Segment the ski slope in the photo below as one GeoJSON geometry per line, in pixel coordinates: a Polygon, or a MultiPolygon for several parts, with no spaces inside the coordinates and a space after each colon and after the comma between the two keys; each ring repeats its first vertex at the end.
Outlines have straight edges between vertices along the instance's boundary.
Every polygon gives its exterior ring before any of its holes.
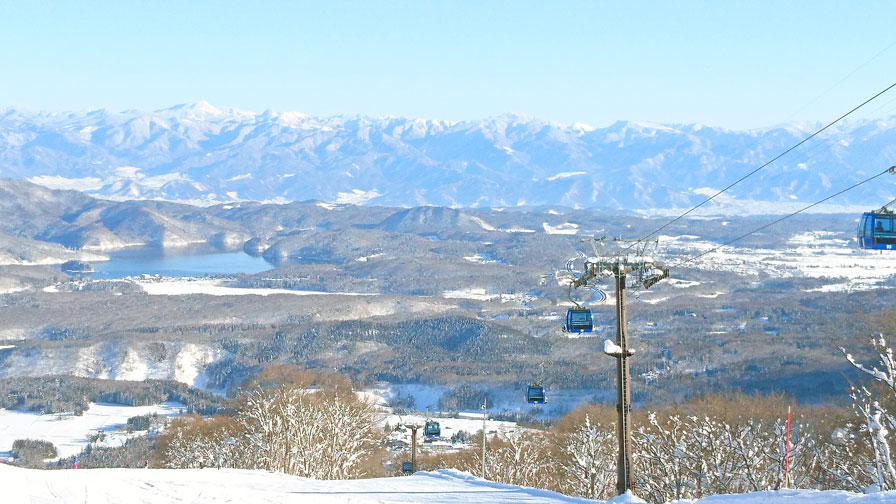
{"type": "MultiPolygon", "coordinates": [[[[310,503],[319,504],[342,503],[362,504],[387,503],[468,504],[522,503],[530,504],[603,502],[567,497],[550,491],[492,483],[452,469],[420,473],[406,477],[336,481],[319,481],[260,471],[221,469],[165,470],[155,469],[31,470],[0,464],[0,484],[3,503],[61,504],[88,503],[95,504],[232,503],[310,503]]],[[[694,500],[675,501],[679,504],[896,504],[896,491],[865,495],[837,491],[784,490],[740,495],[723,495],[694,500]]]]}
{"type": "Polygon", "coordinates": [[[470,503],[491,504],[508,502],[534,504],[587,503],[592,501],[568,497],[549,491],[505,485],[485,481],[460,472],[446,470],[423,472],[407,477],[336,481],[321,481],[259,471],[224,469],[163,470],[159,469],[92,469],[46,471],[23,469],[0,464],[1,502],[43,504],[81,504],[85,502],[100,504],[238,503],[242,504],[307,503],[319,504],[342,503],[364,504],[373,503],[410,503],[445,504],[470,503]]]}

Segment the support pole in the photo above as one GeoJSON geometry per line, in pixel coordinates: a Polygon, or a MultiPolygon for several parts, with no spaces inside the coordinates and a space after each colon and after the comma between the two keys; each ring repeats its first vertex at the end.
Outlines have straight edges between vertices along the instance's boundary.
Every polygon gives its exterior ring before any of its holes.
{"type": "Polygon", "coordinates": [[[487,399],[484,399],[482,407],[483,413],[482,440],[482,449],[481,472],[481,477],[486,480],[486,421],[487,403],[487,399]]]}
{"type": "Polygon", "coordinates": [[[617,493],[621,495],[627,490],[634,488],[634,478],[632,472],[630,403],[631,399],[629,386],[630,376],[628,359],[630,355],[627,345],[625,306],[625,294],[626,282],[625,265],[617,263],[615,269],[616,299],[617,330],[616,335],[616,344],[622,349],[617,359],[617,403],[618,421],[617,428],[618,442],[617,477],[617,493]]]}
{"type": "Polygon", "coordinates": [[[785,444],[786,442],[785,453],[785,482],[784,484],[785,488],[790,488],[791,483],[790,480],[790,447],[791,441],[790,437],[791,429],[791,407],[788,406],[786,425],[785,444]]]}
{"type": "Polygon", "coordinates": [[[411,469],[412,474],[417,472],[417,462],[416,458],[417,450],[417,431],[419,427],[418,425],[409,426],[412,432],[412,437],[411,442],[412,446],[411,469]]]}
{"type": "Polygon", "coordinates": [[[635,273],[637,287],[647,289],[669,276],[669,269],[644,256],[644,250],[649,242],[638,240],[631,246],[621,251],[627,251],[640,244],[644,244],[637,253],[637,259],[633,261],[621,256],[611,261],[602,260],[595,243],[603,240],[589,239],[596,258],[586,260],[584,273],[571,281],[571,288],[593,286],[599,277],[612,275],[615,279],[617,328],[615,346],[605,345],[604,353],[617,359],[617,406],[618,420],[617,425],[618,447],[617,472],[617,491],[621,496],[628,490],[634,490],[634,480],[632,457],[632,440],[630,376],[629,359],[632,355],[627,343],[625,303],[626,277],[627,273],[635,273]]]}

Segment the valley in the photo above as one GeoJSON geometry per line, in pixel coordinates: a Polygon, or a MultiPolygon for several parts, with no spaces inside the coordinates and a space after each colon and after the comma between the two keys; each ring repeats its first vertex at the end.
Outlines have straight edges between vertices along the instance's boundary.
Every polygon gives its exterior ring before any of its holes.
{"type": "Polygon", "coordinates": [[[804,2],[275,2],[19,2],[1,11],[0,106],[0,502],[196,503],[223,502],[730,504],[896,504],[896,85],[892,3],[804,2]]]}
{"type": "MultiPolygon", "coordinates": [[[[69,276],[54,266],[0,265],[0,319],[0,378],[59,375],[126,380],[172,380],[225,394],[267,365],[283,363],[321,372],[337,371],[368,387],[419,383],[448,391],[464,385],[500,394],[541,378],[550,391],[589,390],[543,410],[509,402],[501,407],[537,417],[558,417],[586,398],[608,400],[615,381],[614,361],[601,354],[603,340],[614,335],[613,292],[608,283],[602,303],[596,292],[574,293],[595,311],[595,332],[586,338],[563,334],[560,321],[570,303],[567,286],[583,258],[595,254],[585,237],[642,236],[666,221],[592,210],[551,209],[465,210],[431,207],[403,209],[303,202],[284,205],[248,203],[202,207],[146,201],[113,202],[69,191],[52,191],[20,181],[0,181],[9,211],[0,231],[42,244],[138,258],[119,278],[106,278],[101,260],[91,276],[69,276]],[[152,262],[169,260],[187,266],[159,276],[152,262]],[[214,257],[226,258],[219,266],[246,271],[216,274],[214,257]],[[156,244],[156,251],[123,247],[131,243],[156,244]],[[36,216],[51,207],[54,215],[36,216]]],[[[720,245],[773,219],[768,216],[691,217],[668,228],[644,252],[672,268],[672,277],[648,290],[629,293],[629,329],[637,356],[632,363],[635,402],[643,405],[707,391],[784,392],[809,403],[838,400],[854,374],[837,347],[859,352],[875,328],[875,312],[893,303],[894,258],[853,247],[855,214],[802,215],[726,247],[720,245]]],[[[62,261],[45,253],[35,263],[62,261]]],[[[616,247],[610,238],[596,250],[616,247]]]]}

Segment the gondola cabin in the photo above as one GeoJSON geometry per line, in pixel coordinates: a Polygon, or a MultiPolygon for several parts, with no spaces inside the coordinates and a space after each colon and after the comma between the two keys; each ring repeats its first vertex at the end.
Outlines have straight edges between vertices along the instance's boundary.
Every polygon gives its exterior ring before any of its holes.
{"type": "Polygon", "coordinates": [[[896,214],[892,213],[865,212],[861,217],[857,233],[857,240],[859,248],[868,249],[891,250],[896,248],[896,214]]]}
{"type": "Polygon", "coordinates": [[[432,440],[436,439],[440,437],[441,431],[439,423],[435,421],[429,420],[425,423],[424,430],[424,436],[425,440],[432,440]]]}
{"type": "Polygon", "coordinates": [[[546,403],[546,397],[544,387],[537,385],[528,385],[526,391],[526,399],[529,404],[542,404],[546,403]]]}
{"type": "Polygon", "coordinates": [[[593,324],[592,311],[587,308],[569,308],[566,317],[564,324],[564,331],[572,333],[577,333],[592,332],[593,328],[593,324]]]}

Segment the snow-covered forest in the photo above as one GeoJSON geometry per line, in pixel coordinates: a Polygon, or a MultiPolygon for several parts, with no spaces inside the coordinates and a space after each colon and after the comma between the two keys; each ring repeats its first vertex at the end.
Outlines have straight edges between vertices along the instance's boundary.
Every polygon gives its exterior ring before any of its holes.
{"type": "Polygon", "coordinates": [[[245,394],[235,417],[188,417],[176,421],[165,435],[162,446],[164,466],[174,468],[199,468],[207,466],[261,469],[317,479],[346,479],[365,475],[362,463],[377,446],[376,434],[380,432],[378,414],[371,404],[357,398],[350,390],[340,392],[338,388],[313,390],[293,384],[270,389],[259,387],[245,394]]]}
{"type": "MultiPolygon", "coordinates": [[[[872,492],[896,489],[896,478],[891,431],[896,429],[896,362],[886,337],[878,334],[870,342],[875,357],[863,361],[843,349],[844,358],[869,379],[853,387],[848,407],[796,406],[788,432],[785,416],[790,400],[784,396],[709,396],[668,407],[655,407],[633,412],[636,416],[633,438],[637,495],[656,503],[716,495],[796,488],[872,492]]],[[[159,439],[156,465],[173,468],[217,467],[266,470],[323,480],[347,479],[400,474],[398,467],[408,453],[390,453],[384,446],[383,412],[376,405],[354,393],[350,382],[342,378],[317,376],[280,366],[259,375],[234,403],[233,414],[204,417],[196,415],[176,419],[159,439]]],[[[614,409],[606,405],[589,405],[571,413],[547,429],[529,428],[488,437],[484,478],[500,483],[540,488],[593,499],[607,499],[615,496],[617,440],[614,409]]],[[[482,477],[481,432],[474,434],[472,448],[454,453],[427,452],[419,458],[420,469],[457,469],[482,477]]],[[[401,427],[386,425],[386,432],[401,427]]]]}
{"type": "MultiPolygon", "coordinates": [[[[791,488],[871,494],[896,489],[893,434],[896,424],[896,361],[891,338],[879,334],[839,349],[839,360],[857,374],[839,403],[803,404],[784,394],[710,394],[638,405],[632,410],[635,493],[652,503],[699,499],[715,495],[775,491],[791,488]],[[788,406],[794,411],[790,423],[786,420],[788,406]]],[[[409,398],[375,396],[341,374],[317,374],[288,364],[270,364],[223,401],[208,409],[212,397],[171,389],[166,397],[182,399],[185,413],[173,419],[149,413],[127,419],[128,429],[150,432],[147,437],[131,437],[121,446],[104,446],[97,437],[78,456],[79,468],[138,467],[181,469],[211,468],[268,471],[317,480],[336,481],[402,476],[401,463],[410,459],[408,423],[422,423],[421,412],[407,411],[409,398]]],[[[610,499],[616,495],[617,415],[613,404],[592,402],[552,422],[532,422],[500,416],[487,420],[484,465],[480,449],[483,434],[479,420],[462,420],[437,443],[424,443],[419,432],[418,471],[462,471],[499,484],[536,488],[585,499],[610,499]]],[[[47,441],[20,439],[13,443],[14,465],[58,469],[73,467],[72,451],[59,452],[47,441]]],[[[454,390],[440,402],[444,407],[471,411],[484,397],[473,387],[454,390]]],[[[896,327],[895,311],[886,311],[869,320],[889,333],[896,327]]],[[[438,417],[447,427],[451,417],[438,417]]]]}

